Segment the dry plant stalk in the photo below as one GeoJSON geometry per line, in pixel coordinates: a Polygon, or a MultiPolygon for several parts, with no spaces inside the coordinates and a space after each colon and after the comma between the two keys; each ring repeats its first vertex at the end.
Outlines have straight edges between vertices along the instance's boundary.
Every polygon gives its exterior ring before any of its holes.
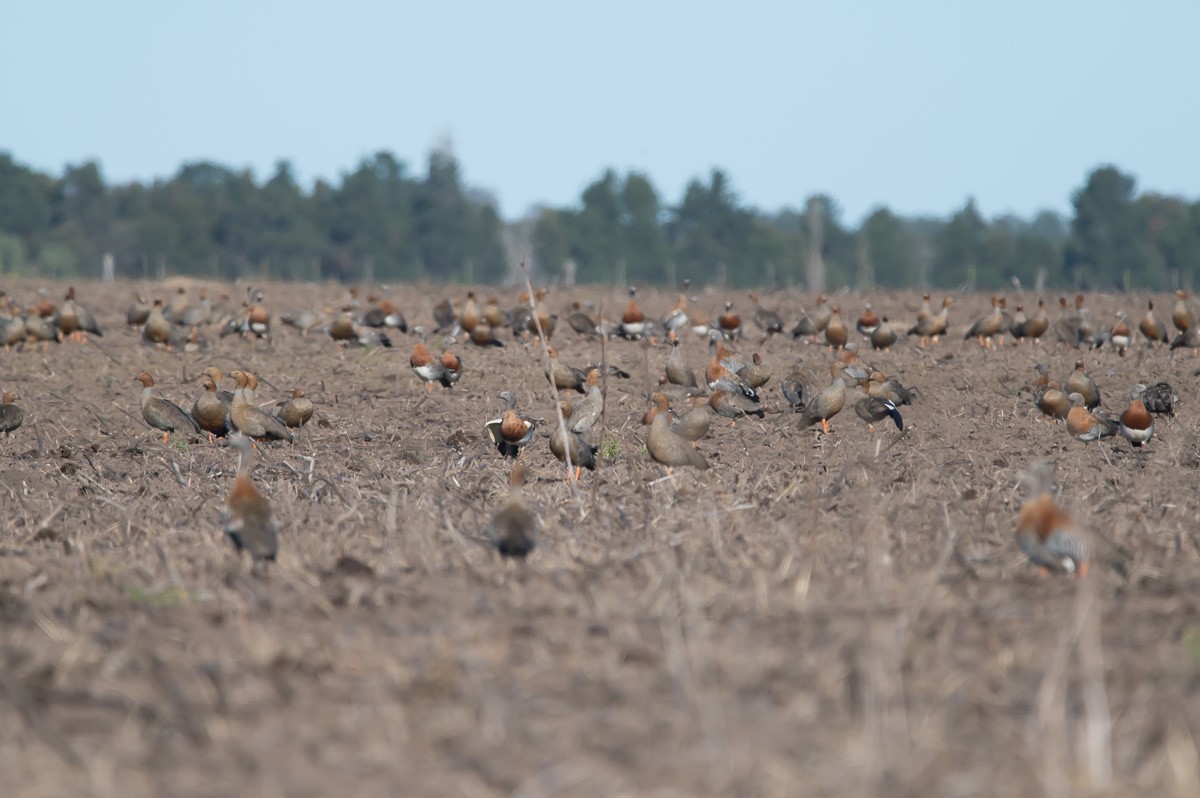
{"type": "Polygon", "coordinates": [[[1091,580],[1084,579],[1080,587],[1076,603],[1077,623],[1080,630],[1078,644],[1085,723],[1084,739],[1087,771],[1092,786],[1099,789],[1109,788],[1112,782],[1112,721],[1104,678],[1104,661],[1101,641],[1100,614],[1095,588],[1091,580]]]}
{"type": "MultiPolygon", "coordinates": [[[[520,267],[527,291],[527,300],[531,313],[531,317],[536,327],[545,368],[549,374],[553,367],[549,353],[546,338],[538,317],[533,288],[529,276],[526,261],[522,259],[520,267]]],[[[556,387],[551,379],[550,386],[553,405],[560,433],[563,437],[564,444],[568,439],[569,432],[566,427],[556,387]]],[[[574,498],[580,504],[580,512],[583,513],[582,498],[578,491],[577,486],[571,478],[574,466],[571,461],[569,446],[564,445],[564,461],[568,477],[567,482],[574,498]]]]}

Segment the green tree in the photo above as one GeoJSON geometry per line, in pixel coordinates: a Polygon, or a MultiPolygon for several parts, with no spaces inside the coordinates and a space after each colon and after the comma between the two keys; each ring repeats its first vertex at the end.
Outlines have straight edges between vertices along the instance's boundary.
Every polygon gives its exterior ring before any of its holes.
{"type": "Polygon", "coordinates": [[[724,171],[713,169],[707,184],[694,180],[690,182],[668,225],[668,235],[679,268],[678,276],[702,283],[713,280],[723,270],[727,277],[738,283],[752,283],[757,276],[743,258],[749,249],[754,230],[753,214],[741,206],[724,171]]]}
{"type": "Polygon", "coordinates": [[[0,231],[11,233],[27,240],[47,233],[51,225],[54,182],[48,177],[33,171],[15,162],[9,154],[0,152],[0,231]]]}
{"type": "Polygon", "coordinates": [[[971,289],[977,287],[981,266],[985,266],[984,239],[988,227],[979,213],[972,198],[955,214],[933,242],[934,252],[931,277],[934,284],[947,287],[965,286],[971,289]]]}
{"type": "Polygon", "coordinates": [[[1163,288],[1163,271],[1152,263],[1151,248],[1140,220],[1135,201],[1135,179],[1112,166],[1097,168],[1089,175],[1086,185],[1075,193],[1073,199],[1075,214],[1063,262],[1066,282],[1086,287],[1114,287],[1122,285],[1126,274],[1130,274],[1130,287],[1147,288],[1163,288]]]}
{"type": "Polygon", "coordinates": [[[1190,288],[1196,286],[1200,271],[1200,201],[1188,205],[1179,200],[1172,200],[1181,206],[1166,219],[1156,237],[1156,243],[1167,268],[1178,277],[1179,283],[1190,288]]]}
{"type": "Polygon", "coordinates": [[[533,228],[531,245],[535,262],[543,274],[556,274],[571,255],[572,240],[569,228],[570,222],[570,212],[544,207],[537,211],[537,215],[533,228]]]}
{"type": "Polygon", "coordinates": [[[643,174],[631,172],[625,178],[620,190],[621,256],[627,263],[629,280],[641,283],[663,283],[666,272],[668,254],[662,221],[663,208],[657,192],[649,180],[643,174]]]}
{"type": "Polygon", "coordinates": [[[869,215],[862,225],[858,234],[863,240],[872,262],[876,284],[886,288],[921,287],[921,254],[919,238],[911,228],[886,208],[879,208],[869,215]]]}

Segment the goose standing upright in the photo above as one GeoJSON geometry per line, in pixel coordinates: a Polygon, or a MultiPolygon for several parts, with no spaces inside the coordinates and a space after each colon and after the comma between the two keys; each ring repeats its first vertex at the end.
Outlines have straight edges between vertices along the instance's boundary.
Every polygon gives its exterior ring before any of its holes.
{"type": "Polygon", "coordinates": [[[235,433],[228,439],[239,454],[237,471],[233,485],[228,494],[222,514],[224,531],[239,554],[244,551],[250,552],[254,571],[277,558],[277,529],[273,511],[269,500],[256,488],[250,474],[253,460],[253,449],[251,440],[240,433],[235,433]]]}

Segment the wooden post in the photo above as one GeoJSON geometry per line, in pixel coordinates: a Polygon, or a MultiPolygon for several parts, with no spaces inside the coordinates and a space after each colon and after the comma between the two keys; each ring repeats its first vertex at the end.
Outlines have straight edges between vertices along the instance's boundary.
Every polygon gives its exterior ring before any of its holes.
{"type": "Polygon", "coordinates": [[[112,283],[115,278],[115,260],[112,253],[107,252],[103,255],[102,262],[102,282],[107,283],[112,283]]]}
{"type": "Polygon", "coordinates": [[[826,289],[826,270],[822,255],[823,243],[823,207],[819,199],[814,196],[808,199],[806,218],[809,235],[809,245],[807,269],[808,290],[813,293],[824,293],[826,289]]]}
{"type": "Polygon", "coordinates": [[[865,235],[860,233],[857,237],[856,247],[857,265],[857,285],[860,290],[869,290],[875,288],[875,279],[869,244],[865,235]]]}

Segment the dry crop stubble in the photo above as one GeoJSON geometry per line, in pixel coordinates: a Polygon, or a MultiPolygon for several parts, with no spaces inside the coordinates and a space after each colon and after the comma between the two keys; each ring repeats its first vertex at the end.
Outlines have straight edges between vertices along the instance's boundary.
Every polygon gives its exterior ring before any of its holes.
{"type": "MultiPolygon", "coordinates": [[[[529,468],[526,498],[544,525],[539,547],[524,566],[499,561],[480,534],[505,492],[508,466],[482,434],[507,387],[531,415],[554,418],[539,351],[508,341],[502,351],[454,344],[467,366],[458,386],[427,396],[405,361],[414,336],[395,335],[396,350],[337,350],[329,337],[278,329],[271,343],[221,339],[207,356],[149,350],[120,325],[130,285],[88,287],[105,337],[98,343],[3,354],[3,387],[19,391],[28,419],[0,448],[0,704],[0,767],[20,794],[394,794],[453,795],[645,793],[772,795],[1055,793],[1062,785],[1101,784],[1097,794],[1196,793],[1200,647],[1196,530],[1197,411],[1192,360],[1160,350],[1085,354],[1110,407],[1135,383],[1168,379],[1184,399],[1175,421],[1162,421],[1146,449],[1077,442],[1035,413],[1026,387],[1040,359],[1064,379],[1077,353],[1048,345],[986,352],[955,337],[922,352],[910,341],[868,359],[922,392],[905,414],[906,432],[871,435],[849,409],[833,418],[831,436],[800,430],[775,386],[798,353],[819,374],[829,354],[784,335],[754,346],[777,375],[763,390],[767,418],[720,425],[699,445],[713,468],[677,471],[673,482],[646,456],[640,418],[668,350],[617,340],[602,348],[560,324],[553,341],[565,363],[610,362],[633,374],[630,380],[608,379],[606,418],[591,440],[615,442],[574,494],[547,448],[548,422],[522,456],[529,468]],[[266,580],[252,578],[220,534],[220,508],[237,464],[234,451],[196,439],[166,446],[140,419],[132,375],[148,369],[165,397],[189,407],[207,364],[258,373],[261,400],[282,399],[301,386],[318,407],[299,447],[260,445],[253,479],[276,509],[280,559],[266,580]],[[1013,544],[1018,472],[1037,457],[1056,463],[1064,504],[1132,553],[1128,578],[1097,569],[1086,601],[1072,579],[1040,579],[1013,544]]],[[[265,295],[275,313],[338,297],[340,287],[268,285],[265,295]]],[[[427,325],[442,289],[423,285],[393,290],[410,323],[427,325]]],[[[894,320],[912,318],[916,296],[876,294],[871,302],[894,320]]],[[[959,296],[951,309],[952,333],[984,311],[987,297],[959,296]]],[[[637,297],[650,316],[665,313],[677,297],[642,289],[637,297]]],[[[782,292],[762,300],[793,319],[807,297],[782,292]]],[[[689,336],[683,347],[692,367],[703,367],[705,344],[689,336]]],[[[582,291],[549,294],[559,313],[582,291]]],[[[1120,298],[1096,297],[1098,319],[1120,298]]],[[[699,298],[711,314],[724,300],[716,294],[699,298]]],[[[605,307],[622,308],[621,292],[608,292],[605,307]]]]}

